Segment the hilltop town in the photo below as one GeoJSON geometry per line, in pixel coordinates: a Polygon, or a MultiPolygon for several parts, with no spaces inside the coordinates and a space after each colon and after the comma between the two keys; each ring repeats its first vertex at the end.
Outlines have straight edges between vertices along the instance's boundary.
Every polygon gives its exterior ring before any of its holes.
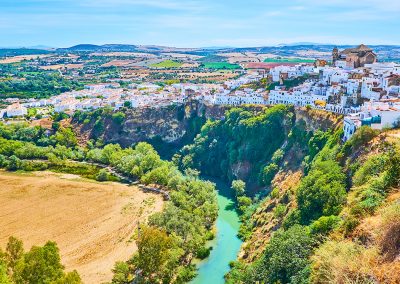
{"type": "Polygon", "coordinates": [[[6,120],[23,118],[40,119],[55,113],[65,112],[71,114],[77,111],[87,111],[105,107],[109,107],[116,111],[122,108],[156,108],[169,105],[183,104],[190,100],[195,100],[211,105],[227,105],[236,106],[245,104],[268,105],[283,104],[320,109],[344,115],[344,140],[348,140],[360,125],[369,125],[376,129],[389,128],[397,125],[400,117],[400,64],[392,62],[381,62],[372,49],[364,45],[340,50],[334,47],[330,59],[290,58],[278,58],[268,54],[245,53],[241,54],[223,53],[214,56],[225,59],[229,62],[205,62],[204,57],[190,54],[168,53],[159,56],[148,53],[99,53],[59,56],[40,55],[31,57],[11,57],[4,59],[2,63],[21,62],[28,68],[36,70],[54,70],[65,80],[89,82],[76,89],[42,98],[21,98],[9,96],[3,100],[4,108],[0,110],[0,119],[6,120]],[[87,64],[95,60],[100,60],[100,65],[87,64]],[[162,78],[154,78],[155,74],[165,74],[162,78]]]}

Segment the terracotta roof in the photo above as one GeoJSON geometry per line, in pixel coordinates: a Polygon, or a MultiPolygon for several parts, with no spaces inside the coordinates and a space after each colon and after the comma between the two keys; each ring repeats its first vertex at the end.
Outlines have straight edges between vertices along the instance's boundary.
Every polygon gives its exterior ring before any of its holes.
{"type": "Polygon", "coordinates": [[[363,44],[360,45],[355,48],[350,48],[346,49],[341,52],[342,54],[346,54],[356,52],[368,52],[373,50],[367,46],[363,44]]]}

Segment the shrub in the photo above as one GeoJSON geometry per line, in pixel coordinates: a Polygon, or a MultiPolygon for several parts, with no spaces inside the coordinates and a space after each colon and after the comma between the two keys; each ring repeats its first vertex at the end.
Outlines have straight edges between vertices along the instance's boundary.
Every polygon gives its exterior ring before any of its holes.
{"type": "Polygon", "coordinates": [[[323,216],[321,217],[317,220],[313,222],[310,226],[311,233],[315,235],[326,235],[332,230],[338,226],[341,221],[341,218],[337,216],[323,216]]]}
{"type": "Polygon", "coordinates": [[[355,186],[359,186],[364,184],[373,177],[379,175],[384,169],[387,162],[387,156],[379,154],[379,155],[372,156],[367,159],[363,164],[354,174],[353,179],[353,183],[355,186]]]}
{"type": "Polygon", "coordinates": [[[96,180],[101,182],[108,181],[109,179],[109,174],[106,169],[101,169],[96,176],[96,180]]]}
{"type": "Polygon", "coordinates": [[[117,112],[112,115],[112,119],[116,124],[121,125],[123,122],[125,118],[125,114],[121,112],[117,112]]]}
{"type": "Polygon", "coordinates": [[[283,228],[286,229],[287,229],[297,224],[300,224],[301,220],[300,211],[297,209],[293,209],[287,214],[282,224],[283,228]]]}
{"type": "Polygon", "coordinates": [[[380,133],[376,130],[375,130],[368,126],[361,126],[355,133],[344,145],[343,150],[342,148],[343,153],[347,156],[353,151],[358,150],[361,146],[365,145],[379,134],[380,133]]]}
{"type": "Polygon", "coordinates": [[[375,283],[374,280],[373,269],[376,264],[378,253],[377,249],[372,247],[372,248],[367,249],[362,246],[350,241],[328,241],[318,248],[315,253],[311,258],[313,263],[312,265],[311,282],[315,284],[336,283],[375,283]]]}
{"type": "Polygon", "coordinates": [[[400,250],[400,203],[394,203],[388,207],[381,210],[382,218],[382,225],[381,232],[382,236],[379,241],[382,254],[383,254],[386,261],[394,261],[398,255],[400,250]]]}
{"type": "Polygon", "coordinates": [[[237,198],[239,212],[244,213],[249,206],[250,206],[252,202],[251,198],[245,196],[241,196],[237,198]]]}
{"type": "Polygon", "coordinates": [[[197,250],[196,255],[196,257],[200,259],[204,259],[208,257],[209,256],[212,249],[212,247],[201,247],[197,250]]]}
{"type": "Polygon", "coordinates": [[[274,212],[274,217],[278,219],[279,219],[283,218],[286,212],[286,206],[282,204],[279,204],[275,207],[274,212]]]}
{"type": "Polygon", "coordinates": [[[279,164],[282,160],[284,156],[284,151],[282,149],[278,149],[273,155],[271,159],[271,161],[275,164],[279,164]]]}
{"type": "Polygon", "coordinates": [[[276,174],[278,172],[279,168],[275,163],[272,163],[265,167],[264,168],[262,174],[262,180],[264,185],[269,185],[276,174]]]}

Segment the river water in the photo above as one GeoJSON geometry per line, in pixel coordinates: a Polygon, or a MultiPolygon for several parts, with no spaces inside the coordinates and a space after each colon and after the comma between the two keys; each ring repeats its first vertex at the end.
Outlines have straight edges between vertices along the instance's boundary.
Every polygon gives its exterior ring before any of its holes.
{"type": "Polygon", "coordinates": [[[240,225],[239,217],[235,209],[235,205],[233,199],[230,188],[223,182],[217,179],[207,178],[209,180],[217,184],[217,194],[219,210],[216,225],[217,231],[216,238],[211,242],[212,250],[209,257],[202,261],[198,265],[198,275],[190,284],[220,284],[224,283],[224,276],[230,269],[229,262],[236,260],[242,241],[237,236],[240,225]]]}

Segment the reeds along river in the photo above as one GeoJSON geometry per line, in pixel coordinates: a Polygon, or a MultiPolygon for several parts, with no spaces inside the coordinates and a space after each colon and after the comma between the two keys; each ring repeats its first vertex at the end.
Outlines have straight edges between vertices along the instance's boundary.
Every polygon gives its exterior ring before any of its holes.
{"type": "Polygon", "coordinates": [[[216,238],[212,241],[211,245],[213,248],[209,257],[198,264],[198,276],[190,283],[195,284],[217,284],[224,283],[224,275],[230,270],[229,263],[232,261],[236,260],[242,241],[237,236],[240,225],[240,220],[236,211],[231,190],[225,183],[217,179],[207,178],[209,180],[216,183],[218,203],[219,208],[217,221],[216,222],[217,231],[216,238]]]}

